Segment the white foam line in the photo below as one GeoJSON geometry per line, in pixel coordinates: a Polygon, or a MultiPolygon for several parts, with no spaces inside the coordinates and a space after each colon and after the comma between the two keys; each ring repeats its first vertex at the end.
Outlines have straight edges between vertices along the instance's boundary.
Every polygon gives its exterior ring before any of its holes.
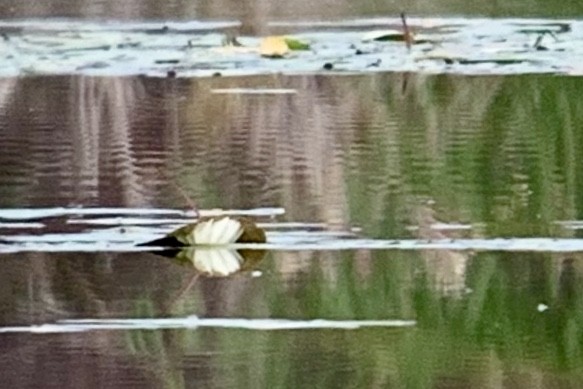
{"type": "Polygon", "coordinates": [[[272,88],[274,89],[266,88],[229,88],[227,89],[212,89],[210,93],[217,94],[246,94],[261,95],[266,94],[270,95],[277,94],[297,94],[297,89],[292,89],[272,88]]]}
{"type": "Polygon", "coordinates": [[[143,330],[215,328],[232,329],[242,329],[260,331],[291,330],[320,329],[333,329],[352,330],[370,327],[387,327],[391,328],[410,327],[416,325],[416,321],[408,320],[326,320],[322,319],[310,320],[264,319],[224,318],[199,318],[194,316],[183,318],[167,318],[127,319],[93,319],[65,320],[52,324],[48,323],[39,325],[6,327],[0,327],[0,333],[65,333],[104,330],[143,330]]]}
{"type": "Polygon", "coordinates": [[[291,222],[275,222],[271,223],[257,223],[258,227],[266,229],[302,229],[324,229],[329,226],[325,223],[313,223],[291,222]]]}
{"type": "MultiPolygon", "coordinates": [[[[91,215],[89,216],[130,215],[134,216],[141,215],[147,216],[158,215],[182,215],[186,216],[195,214],[194,212],[175,209],[124,208],[73,208],[58,207],[54,208],[8,208],[0,209],[0,219],[11,220],[23,220],[73,215],[78,216],[91,215]]],[[[273,216],[285,214],[284,208],[255,208],[257,209],[235,210],[212,209],[206,210],[200,210],[201,216],[219,216],[223,215],[254,216],[273,216]]]]}
{"type": "MultiPolygon", "coordinates": [[[[423,240],[414,239],[396,240],[350,239],[312,239],[306,234],[305,241],[297,240],[274,242],[263,244],[244,244],[245,248],[288,251],[305,250],[353,250],[357,249],[380,250],[419,250],[486,251],[514,251],[537,252],[583,252],[583,239],[528,238],[504,238],[482,239],[457,239],[423,240]]],[[[242,245],[231,245],[233,249],[243,248],[242,245]]]]}
{"type": "Polygon", "coordinates": [[[180,215],[185,213],[183,211],[174,209],[157,209],[135,208],[71,208],[57,207],[55,208],[5,209],[0,209],[0,219],[13,220],[23,220],[72,215],[136,215],[169,215],[167,214],[180,215]]]}
{"type": "Polygon", "coordinates": [[[45,224],[41,223],[29,222],[10,222],[6,223],[0,222],[0,228],[4,228],[23,229],[28,229],[32,228],[37,229],[44,228],[45,224]]]}
{"type": "MultiPolygon", "coordinates": [[[[151,218],[153,219],[143,218],[118,217],[114,218],[94,218],[72,219],[67,220],[65,224],[94,225],[104,225],[108,226],[129,225],[179,225],[192,222],[196,219],[184,218],[151,218]]],[[[256,223],[258,227],[266,229],[305,229],[316,229],[321,230],[326,229],[328,225],[324,223],[312,223],[290,222],[268,222],[264,223],[256,223]]],[[[32,225],[45,226],[40,223],[0,223],[0,227],[11,227],[15,225],[32,226],[32,225]]]]}
{"type": "MultiPolygon", "coordinates": [[[[332,237],[316,237],[310,238],[309,233],[297,239],[286,239],[280,238],[280,242],[270,240],[271,232],[268,236],[268,243],[260,244],[231,244],[220,247],[227,249],[250,249],[280,251],[325,251],[348,250],[438,250],[462,251],[549,252],[583,252],[583,239],[528,238],[524,239],[453,239],[429,241],[425,240],[394,240],[354,239],[336,239],[332,237]]],[[[0,236],[0,240],[9,240],[11,244],[0,244],[0,253],[34,252],[139,252],[156,250],[161,248],[134,246],[136,244],[145,242],[160,236],[153,236],[139,240],[135,238],[122,241],[68,241],[56,242],[38,241],[28,242],[33,237],[15,236],[0,236]]]]}
{"type": "MultiPolygon", "coordinates": [[[[285,214],[285,208],[275,207],[273,208],[259,208],[244,210],[226,210],[222,209],[200,210],[200,214],[202,217],[223,216],[276,216],[285,214]]],[[[194,215],[195,212],[189,211],[184,214],[189,215],[194,215]]]]}
{"type": "Polygon", "coordinates": [[[98,218],[70,219],[66,221],[66,224],[85,225],[114,226],[130,226],[143,225],[147,226],[154,225],[154,226],[161,225],[179,225],[191,222],[194,220],[188,218],[184,219],[152,218],[154,219],[123,217],[116,217],[114,218],[98,218]]]}

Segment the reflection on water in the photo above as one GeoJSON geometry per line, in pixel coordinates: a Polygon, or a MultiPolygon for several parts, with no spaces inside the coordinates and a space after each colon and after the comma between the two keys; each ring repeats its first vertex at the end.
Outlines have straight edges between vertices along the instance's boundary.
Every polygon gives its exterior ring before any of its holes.
{"type": "Polygon", "coordinates": [[[5,79],[0,81],[0,140],[4,151],[0,155],[0,206],[118,206],[154,208],[186,205],[173,182],[177,182],[201,208],[243,209],[273,206],[285,208],[287,221],[323,222],[333,229],[362,227],[364,236],[386,238],[417,236],[426,239],[504,236],[569,236],[558,222],[582,219],[579,172],[583,168],[578,129],[582,126],[580,98],[581,79],[546,76],[488,77],[427,76],[397,74],[339,77],[308,76],[286,77],[272,76],[237,79],[161,80],[142,78],[96,78],[76,77],[5,79]],[[211,90],[231,87],[272,87],[298,90],[297,94],[212,94],[211,90]],[[451,231],[426,228],[441,223],[460,223],[473,228],[451,231]]]}
{"type": "Polygon", "coordinates": [[[166,257],[174,258],[178,261],[183,263],[187,266],[192,266],[196,272],[205,276],[214,277],[227,277],[240,272],[252,270],[262,261],[266,254],[266,250],[237,250],[221,248],[190,248],[167,250],[152,253],[159,254],[166,257]]]}
{"type": "Polygon", "coordinates": [[[248,387],[301,386],[338,387],[338,374],[352,386],[361,387],[376,381],[381,386],[412,387],[498,387],[510,379],[515,387],[555,387],[582,380],[580,347],[582,336],[580,255],[519,254],[489,252],[475,255],[468,263],[466,280],[452,282],[445,291],[429,260],[434,253],[375,251],[351,251],[338,254],[327,252],[272,252],[259,266],[263,276],[255,277],[243,273],[232,278],[199,278],[178,302],[174,299],[191,277],[183,267],[171,260],[149,254],[23,254],[2,256],[0,319],[4,326],[19,326],[23,332],[27,325],[64,321],[61,334],[2,333],[4,356],[0,378],[19,387],[33,387],[42,380],[57,385],[52,377],[72,377],[66,369],[76,368],[77,386],[91,387],[114,386],[143,387],[148,382],[155,387],[203,385],[230,387],[244,381],[248,387]],[[310,330],[283,330],[293,322],[241,322],[239,318],[358,320],[378,321],[397,319],[415,319],[415,327],[376,327],[347,330],[324,322],[310,330]],[[200,329],[184,323],[180,328],[157,331],[138,328],[171,328],[189,314],[203,318],[200,329]],[[173,320],[96,320],[128,318],[162,318],[177,317],[173,320]],[[246,330],[262,326],[281,329],[275,332],[246,330]],[[84,327],[105,329],[97,332],[78,332],[84,327]],[[108,328],[137,328],[131,331],[104,330],[108,328]],[[222,318],[226,320],[205,322],[204,318],[222,318]],[[203,328],[207,326],[226,326],[233,329],[203,328]]]}
{"type": "Polygon", "coordinates": [[[247,78],[174,79],[65,77],[0,79],[0,206],[18,209],[37,207],[144,207],[133,211],[40,209],[19,215],[19,211],[0,211],[0,235],[36,234],[39,239],[99,231],[121,235],[138,226],[151,231],[166,217],[166,233],[190,216],[175,209],[185,205],[174,181],[202,208],[253,209],[272,243],[283,245],[246,265],[244,255],[212,257],[244,264],[230,277],[203,277],[191,264],[145,252],[3,252],[0,256],[0,326],[25,329],[44,324],[108,323],[140,318],[141,328],[75,332],[1,334],[0,380],[8,387],[400,387],[578,387],[583,378],[582,253],[503,250],[459,250],[455,243],[466,240],[493,242],[495,237],[543,238],[519,241],[525,244],[580,237],[582,213],[581,79],[544,76],[493,77],[427,76],[404,74],[359,76],[271,76],[247,78]],[[321,321],[317,329],[262,331],[240,325],[242,319],[288,320],[304,323],[320,319],[345,322],[406,320],[414,326],[338,329],[321,321]],[[164,321],[148,320],[193,317],[222,320],[231,328],[161,328],[164,321]],[[423,250],[378,250],[368,238],[424,242],[423,250]],[[211,93],[232,88],[276,88],[297,93],[259,94],[211,93]],[[334,243],[364,244],[327,251],[323,237],[334,243]]]}

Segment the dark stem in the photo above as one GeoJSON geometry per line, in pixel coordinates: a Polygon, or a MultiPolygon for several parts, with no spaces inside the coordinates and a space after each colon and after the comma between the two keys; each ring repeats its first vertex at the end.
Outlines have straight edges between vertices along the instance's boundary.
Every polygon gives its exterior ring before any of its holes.
{"type": "Polygon", "coordinates": [[[408,50],[410,50],[412,45],[412,36],[406,20],[406,16],[405,13],[401,13],[400,15],[403,27],[403,31],[404,41],[408,50]]]}

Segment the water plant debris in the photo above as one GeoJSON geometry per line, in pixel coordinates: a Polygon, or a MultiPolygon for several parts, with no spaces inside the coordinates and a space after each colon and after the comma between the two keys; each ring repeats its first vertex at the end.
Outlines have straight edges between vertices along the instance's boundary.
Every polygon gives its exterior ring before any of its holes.
{"type": "Polygon", "coordinates": [[[403,15],[399,18],[364,19],[333,22],[269,22],[268,26],[295,31],[293,35],[258,37],[233,35],[232,28],[239,25],[239,21],[221,22],[133,23],[125,22],[110,22],[94,23],[71,20],[0,20],[0,26],[4,39],[0,40],[0,76],[16,76],[45,74],[143,75],[165,77],[201,77],[275,73],[315,73],[333,70],[337,72],[407,71],[434,73],[492,74],[541,73],[576,75],[582,74],[580,60],[583,56],[583,22],[574,20],[514,19],[407,18],[403,15]],[[409,50],[403,50],[403,41],[409,50]],[[387,26],[380,31],[377,26],[387,26]]]}

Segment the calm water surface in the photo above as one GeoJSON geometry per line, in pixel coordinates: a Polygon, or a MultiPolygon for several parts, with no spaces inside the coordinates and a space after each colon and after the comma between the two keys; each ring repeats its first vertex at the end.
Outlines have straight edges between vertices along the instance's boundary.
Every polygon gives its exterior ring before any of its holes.
{"type": "MultiPolygon", "coordinates": [[[[0,207],[0,229],[2,270],[0,277],[0,378],[6,387],[245,387],[578,388],[583,380],[582,256],[580,252],[463,250],[378,250],[367,248],[297,250],[294,245],[327,235],[333,243],[365,238],[427,242],[506,238],[579,239],[583,216],[582,79],[551,76],[427,76],[401,73],[364,75],[179,79],[68,77],[1,78],[0,82],[0,207]],[[256,259],[247,271],[224,278],[203,278],[187,264],[149,252],[121,252],[100,248],[100,252],[49,252],[34,245],[45,236],[57,236],[61,246],[80,241],[105,243],[94,231],[159,235],[172,228],[171,221],[150,224],[121,210],[88,215],[61,213],[30,216],[31,208],[81,207],[161,209],[188,209],[177,184],[203,209],[256,210],[271,240],[287,244],[256,259]],[[29,249],[9,252],[16,237],[33,242],[29,249]],[[344,329],[342,323],[372,321],[386,325],[344,329]],[[232,88],[254,88],[256,93],[227,93],[232,88]],[[171,317],[183,324],[168,327],[171,317]]],[[[178,212],[173,223],[184,222],[185,215],[178,212]]]]}

